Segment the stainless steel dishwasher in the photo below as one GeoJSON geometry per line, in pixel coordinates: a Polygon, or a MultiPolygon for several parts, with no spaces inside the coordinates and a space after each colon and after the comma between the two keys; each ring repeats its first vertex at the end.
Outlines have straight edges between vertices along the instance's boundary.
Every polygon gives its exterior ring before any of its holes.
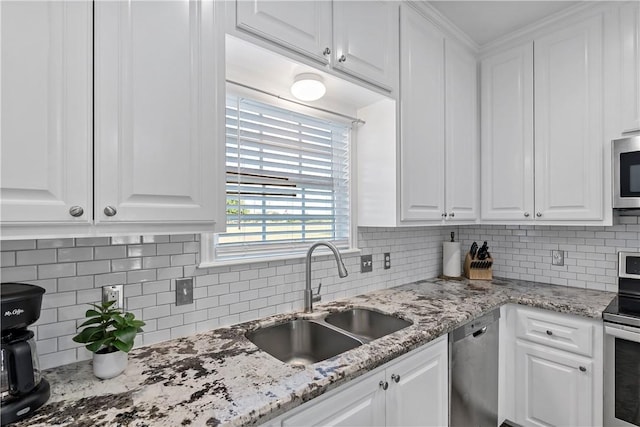
{"type": "Polygon", "coordinates": [[[500,310],[496,309],[491,312],[478,318],[455,330],[449,334],[450,374],[450,425],[454,427],[496,427],[498,423],[498,362],[499,324],[500,310]]]}

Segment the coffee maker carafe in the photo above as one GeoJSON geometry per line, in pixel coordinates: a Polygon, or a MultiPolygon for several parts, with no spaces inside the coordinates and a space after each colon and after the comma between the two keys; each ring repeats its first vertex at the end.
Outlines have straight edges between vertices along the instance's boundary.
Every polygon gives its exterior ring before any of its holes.
{"type": "Polygon", "coordinates": [[[50,395],[50,387],[47,381],[41,377],[34,337],[34,333],[26,328],[39,319],[44,289],[38,286],[18,283],[1,283],[0,288],[1,312],[2,319],[1,330],[1,398],[0,417],[2,426],[26,417],[30,415],[47,401],[50,395]]]}

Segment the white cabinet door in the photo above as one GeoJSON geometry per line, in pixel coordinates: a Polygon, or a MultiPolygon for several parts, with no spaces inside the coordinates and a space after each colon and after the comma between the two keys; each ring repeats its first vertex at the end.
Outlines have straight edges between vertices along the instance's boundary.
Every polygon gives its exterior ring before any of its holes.
{"type": "Polygon", "coordinates": [[[482,190],[481,217],[486,220],[525,220],[532,217],[534,192],[533,179],[533,43],[528,43],[522,46],[505,51],[484,59],[481,64],[481,186],[482,190]]]}
{"type": "Polygon", "coordinates": [[[90,1],[65,2],[37,1],[33,2],[4,1],[0,3],[1,77],[1,136],[2,146],[0,183],[1,215],[3,225],[21,223],[68,223],[89,224],[92,218],[92,5],[90,1]],[[76,216],[69,213],[74,206],[76,216]]]}
{"type": "Polygon", "coordinates": [[[448,343],[445,335],[427,348],[412,355],[386,369],[386,379],[390,385],[386,394],[387,416],[387,426],[448,426],[448,343]]]}
{"type": "Polygon", "coordinates": [[[325,64],[329,61],[332,44],[332,4],[331,0],[305,1],[240,0],[236,2],[236,26],[310,57],[325,64]]]}
{"type": "Polygon", "coordinates": [[[214,1],[132,1],[128,2],[95,2],[95,74],[96,222],[182,222],[197,221],[211,223],[215,220],[218,195],[223,195],[224,139],[221,108],[224,104],[223,65],[224,47],[214,20],[214,1]],[[116,213],[110,217],[105,210],[112,206],[116,213]]]}
{"type": "Polygon", "coordinates": [[[410,7],[403,7],[401,14],[401,41],[400,134],[400,185],[401,221],[442,220],[444,209],[444,36],[438,29],[410,7]]]}
{"type": "Polygon", "coordinates": [[[527,426],[593,426],[597,421],[593,419],[591,409],[593,404],[594,384],[593,362],[589,359],[550,349],[537,345],[520,342],[516,342],[515,357],[515,422],[527,426]]]}
{"type": "Polygon", "coordinates": [[[306,409],[293,416],[283,419],[282,427],[293,426],[385,426],[385,410],[384,391],[380,388],[379,383],[382,377],[381,375],[373,375],[354,384],[342,387],[332,395],[317,403],[313,403],[306,409]]]}
{"type": "Polygon", "coordinates": [[[477,121],[477,63],[474,55],[455,42],[447,39],[445,43],[446,48],[445,73],[446,93],[445,155],[446,159],[445,176],[445,205],[448,220],[456,220],[468,221],[478,219],[478,199],[479,177],[478,172],[479,160],[479,147],[477,121]]]}
{"type": "Polygon", "coordinates": [[[620,31],[622,52],[621,86],[622,106],[622,131],[627,132],[636,130],[640,130],[640,4],[637,2],[630,2],[620,7],[620,31]]]}
{"type": "Polygon", "coordinates": [[[602,15],[597,15],[537,39],[535,45],[535,201],[536,220],[601,220],[603,213],[603,164],[604,136],[603,132],[602,15]]]}
{"type": "Polygon", "coordinates": [[[391,91],[397,86],[398,52],[398,23],[399,4],[394,1],[363,1],[341,0],[333,3],[334,29],[334,41],[335,45],[333,67],[391,91]]]}

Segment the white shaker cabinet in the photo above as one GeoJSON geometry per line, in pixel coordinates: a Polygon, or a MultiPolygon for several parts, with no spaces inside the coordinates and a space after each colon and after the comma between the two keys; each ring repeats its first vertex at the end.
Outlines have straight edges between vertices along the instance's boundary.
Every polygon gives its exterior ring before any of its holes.
{"type": "Polygon", "coordinates": [[[481,139],[482,201],[482,219],[490,221],[525,221],[601,223],[604,217],[604,150],[608,147],[604,134],[603,94],[604,90],[602,49],[603,37],[603,13],[596,13],[543,34],[524,45],[489,56],[482,61],[482,135],[481,139]]]}
{"type": "Polygon", "coordinates": [[[398,60],[398,16],[399,10],[398,3],[394,1],[348,1],[341,0],[333,2],[335,58],[333,65],[336,69],[377,85],[391,92],[397,86],[398,60]]]}
{"type": "Polygon", "coordinates": [[[332,0],[303,1],[240,0],[236,4],[236,23],[237,27],[253,33],[325,64],[329,62],[333,45],[332,36],[332,0]]]}
{"type": "Polygon", "coordinates": [[[525,220],[531,217],[533,208],[533,43],[528,43],[491,56],[481,61],[481,171],[481,217],[485,220],[525,220]]]}
{"type": "Polygon", "coordinates": [[[478,64],[475,55],[458,43],[450,39],[445,39],[445,172],[444,178],[445,194],[445,212],[447,221],[475,221],[479,216],[479,145],[478,122],[477,85],[478,64]]]}
{"type": "Polygon", "coordinates": [[[550,220],[601,220],[603,216],[603,158],[604,154],[603,111],[603,60],[602,56],[603,26],[603,15],[599,14],[535,39],[535,96],[535,219],[550,220]]]}
{"type": "Polygon", "coordinates": [[[42,1],[30,2],[0,1],[2,66],[1,75],[1,137],[2,144],[0,190],[3,237],[7,235],[5,226],[28,226],[33,223],[61,224],[82,228],[88,226],[92,219],[92,78],[92,3],[87,1],[67,2],[54,2],[42,1]]]}
{"type": "Polygon", "coordinates": [[[525,426],[589,426],[600,425],[603,423],[594,421],[591,410],[594,396],[594,373],[592,361],[572,354],[551,350],[543,346],[517,341],[515,351],[515,405],[516,422],[525,426]]]}
{"type": "Polygon", "coordinates": [[[640,3],[634,1],[623,4],[619,10],[620,27],[621,67],[620,83],[622,88],[621,92],[622,110],[621,108],[622,132],[627,132],[640,130],[640,3]]]}
{"type": "Polygon", "coordinates": [[[361,378],[355,380],[301,406],[293,411],[267,423],[270,426],[400,426],[448,426],[448,353],[447,334],[428,344],[386,364],[361,378]]]}
{"type": "Polygon", "coordinates": [[[95,145],[96,149],[95,194],[97,223],[158,222],[199,222],[214,224],[224,193],[220,167],[224,149],[220,108],[224,106],[223,63],[224,50],[214,18],[214,2],[154,1],[96,2],[95,7],[95,145]]]}
{"type": "Polygon", "coordinates": [[[432,24],[412,8],[404,6],[401,11],[401,60],[400,113],[400,185],[401,221],[442,220],[444,215],[445,126],[444,47],[444,35],[432,24]]]}

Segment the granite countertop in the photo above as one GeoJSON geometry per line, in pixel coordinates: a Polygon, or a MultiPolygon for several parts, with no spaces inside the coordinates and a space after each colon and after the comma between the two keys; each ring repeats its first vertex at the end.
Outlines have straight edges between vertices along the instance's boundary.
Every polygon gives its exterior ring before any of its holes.
{"type": "Polygon", "coordinates": [[[516,303],[600,320],[603,311],[616,294],[612,293],[495,278],[492,282],[476,281],[450,281],[431,279],[315,306],[314,314],[288,313],[136,349],[130,353],[129,364],[124,374],[110,380],[99,380],[93,376],[90,362],[81,362],[52,369],[44,372],[52,387],[51,400],[31,417],[16,425],[22,426],[66,425],[83,426],[249,425],[262,423],[330,390],[452,330],[490,310],[506,303],[516,303]],[[244,337],[245,332],[293,318],[311,318],[351,307],[371,308],[412,320],[413,325],[327,360],[305,367],[285,364],[259,349],[244,337]]]}

